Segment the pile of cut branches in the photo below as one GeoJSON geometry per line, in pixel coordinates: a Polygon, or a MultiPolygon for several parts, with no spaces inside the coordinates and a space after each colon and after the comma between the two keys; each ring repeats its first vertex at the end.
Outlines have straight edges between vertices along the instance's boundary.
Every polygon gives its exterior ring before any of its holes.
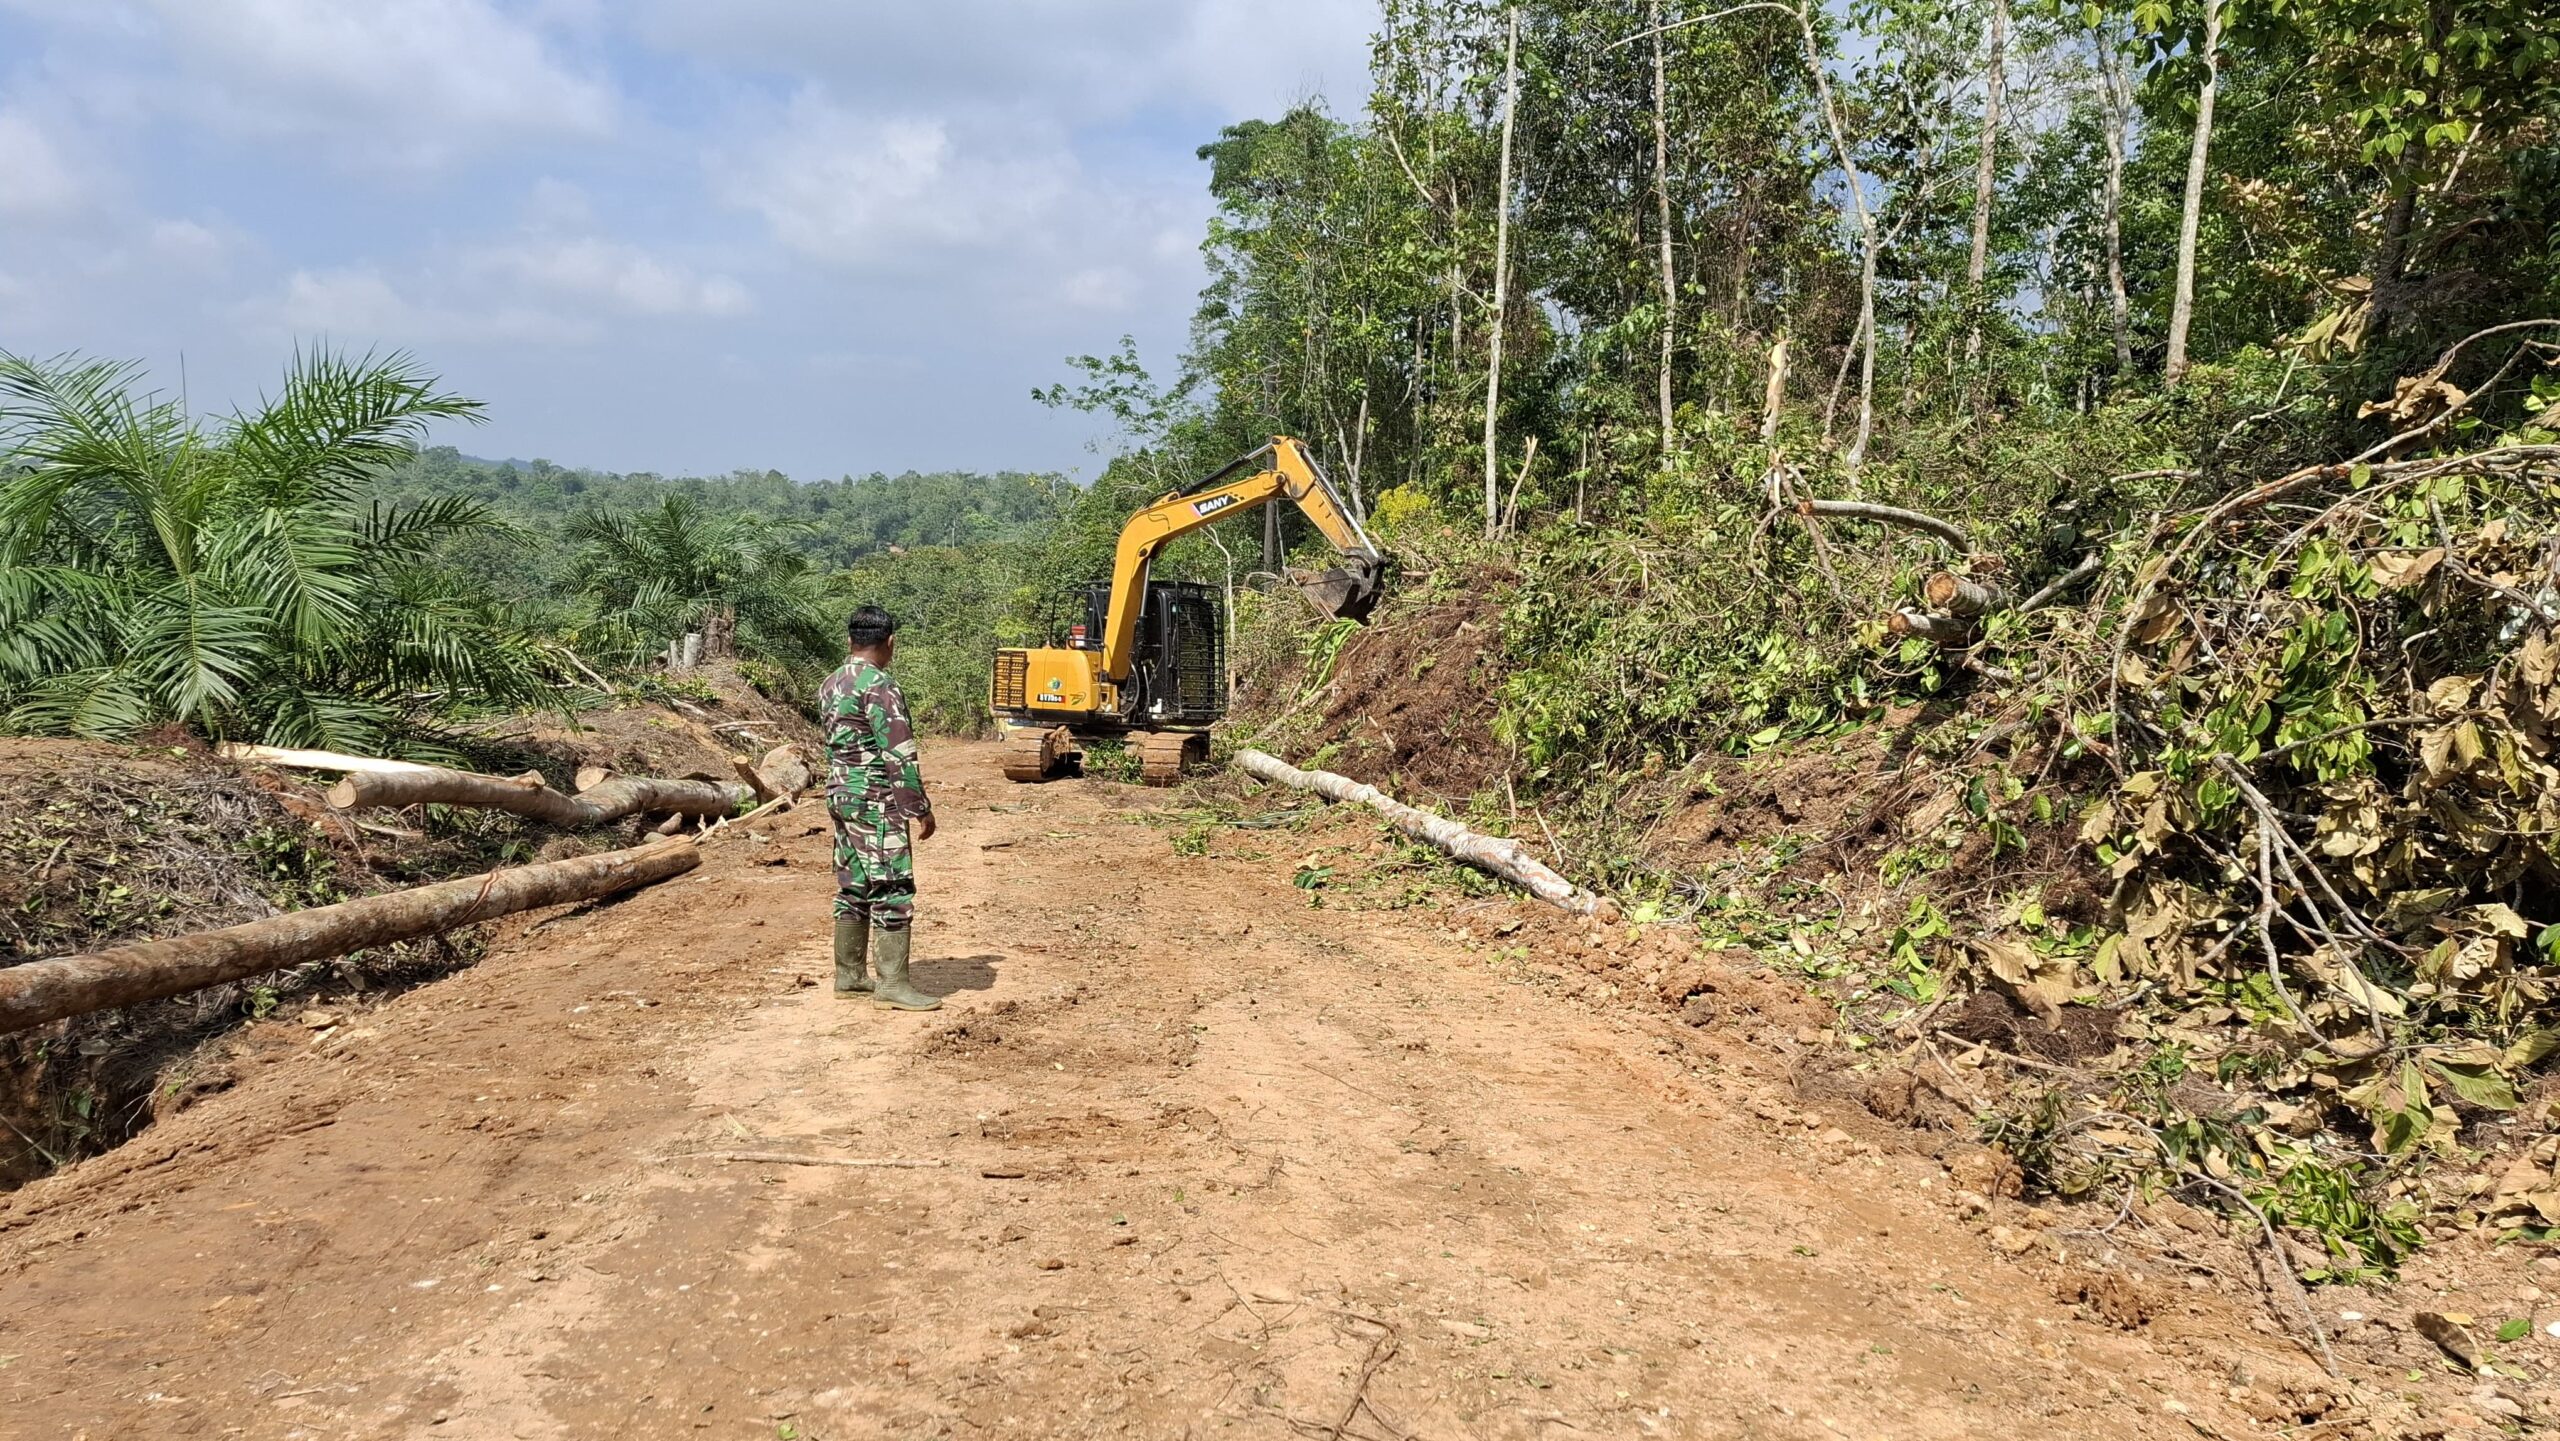
{"type": "MultiPolygon", "coordinates": [[[[2081,1097],[2085,1117],[2058,1125],[2044,1161],[2055,1176],[2120,1178],[2127,1134],[2158,1173],[2211,1176],[2278,1218],[2311,1193],[2353,1195],[2372,1225],[2300,1227],[2325,1239],[2340,1271],[2390,1261],[2408,1240],[2413,1202],[2536,1234],[2560,1225],[2560,1190],[2546,1145],[2469,1174],[2427,1179],[2411,1162],[2488,1148],[2492,1134],[2463,1128],[2530,1109],[2537,1070],[2560,1046],[2560,437],[2531,421],[2506,434],[2484,435],[2464,411],[2528,359],[2545,366],[2555,348],[2530,339],[2472,394],[2443,382],[2454,356],[2400,386],[2397,435],[2346,462],[2305,467],[2169,512],[2110,546],[2087,605],[1987,613],[1948,658],[1987,679],[1998,705],[2049,734],[2048,767],[2075,767],[2098,782],[2079,832],[2112,887],[2102,942],[2029,927],[1972,942],[1977,976],[2038,1011],[2073,1002],[2141,1005],[2152,1050],[2237,1088],[2208,1145],[2192,1146],[2194,1114],[2171,1103],[2127,1107],[2127,1088],[2081,1097]]],[[[1969,579],[1940,576],[1928,599],[1975,599],[1969,579]]]]}

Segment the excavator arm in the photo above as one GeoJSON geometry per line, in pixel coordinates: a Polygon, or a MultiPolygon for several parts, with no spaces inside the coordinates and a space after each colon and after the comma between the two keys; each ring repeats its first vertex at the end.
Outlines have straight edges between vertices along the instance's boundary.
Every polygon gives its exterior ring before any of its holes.
{"type": "Polygon", "coordinates": [[[1234,463],[1189,491],[1179,492],[1137,512],[1125,525],[1118,540],[1101,645],[1101,675],[1116,684],[1130,677],[1151,562],[1167,544],[1184,535],[1260,505],[1286,499],[1301,509],[1342,558],[1342,568],[1317,582],[1318,599],[1337,614],[1362,612],[1376,597],[1384,556],[1298,441],[1284,436],[1234,463]],[[1226,478],[1267,458],[1270,463],[1237,480],[1226,478]]]}

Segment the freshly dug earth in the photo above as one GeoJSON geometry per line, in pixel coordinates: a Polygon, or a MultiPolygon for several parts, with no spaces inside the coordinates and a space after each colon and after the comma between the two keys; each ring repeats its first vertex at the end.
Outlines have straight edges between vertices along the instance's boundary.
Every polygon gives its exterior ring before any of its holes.
{"type": "Polygon", "coordinates": [[[1468,942],[1439,911],[1355,912],[1291,884],[1292,838],[1240,830],[1187,856],[1144,813],[1166,797],[1099,783],[1006,787],[984,745],[929,749],[945,830],[919,850],[926,891],[917,976],[952,1002],[930,1017],[887,1013],[828,994],[824,822],[808,808],[715,839],[701,872],[601,909],[534,923],[468,971],[364,1009],[244,1031],[241,1081],[122,1149],[0,1199],[0,1432],[12,1436],[1177,1436],[2168,1437],[2370,1433],[2399,1371],[2366,1369],[2358,1392],[2327,1381],[2248,1296],[2128,1266],[2107,1235],[2066,1233],[1962,1158],[1945,1165],[1897,1145],[1856,1106],[1805,1105],[1786,1074],[1812,1015],[1697,960],[1728,1010],[1692,1018],[1561,997],[1555,950],[1505,902],[1473,903],[1493,946],[1468,942]],[[933,1170],[720,1163],[726,1150],[948,1162],[933,1170]]]}
{"type": "Polygon", "coordinates": [[[1416,800],[1460,801],[1502,776],[1505,756],[1492,731],[1502,676],[1498,607],[1478,598],[1397,615],[1392,622],[1359,630],[1344,645],[1322,706],[1322,742],[1336,743],[1326,766],[1416,800]]]}

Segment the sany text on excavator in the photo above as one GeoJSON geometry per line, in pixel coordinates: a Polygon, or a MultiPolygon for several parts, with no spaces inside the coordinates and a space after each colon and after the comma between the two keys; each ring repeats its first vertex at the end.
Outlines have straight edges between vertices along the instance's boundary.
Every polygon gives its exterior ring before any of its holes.
{"type": "Polygon", "coordinates": [[[1165,546],[1185,534],[1279,500],[1294,502],[1340,555],[1338,568],[1292,577],[1329,615],[1365,617],[1381,589],[1385,558],[1301,443],[1285,436],[1133,514],[1119,535],[1111,577],[1087,588],[1084,618],[1062,645],[996,651],[989,702],[1007,736],[1002,768],[1010,780],[1043,780],[1082,760],[1081,738],[1131,736],[1142,751],[1142,777],[1148,784],[1172,784],[1186,765],[1206,760],[1208,726],[1224,714],[1227,696],[1224,618],[1218,593],[1207,585],[1151,579],[1150,565],[1165,546]]]}

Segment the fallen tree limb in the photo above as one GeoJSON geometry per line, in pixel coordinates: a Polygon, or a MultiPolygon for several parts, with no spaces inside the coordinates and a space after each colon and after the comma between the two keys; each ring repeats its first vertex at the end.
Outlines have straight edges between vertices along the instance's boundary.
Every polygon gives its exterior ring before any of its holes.
{"type": "Polygon", "coordinates": [[[594,827],[640,813],[665,813],[716,818],[728,816],[755,798],[751,789],[734,783],[611,776],[573,797],[541,785],[538,778],[500,778],[464,772],[432,770],[397,773],[351,772],[327,793],[329,804],[339,809],[440,804],[503,810],[567,828],[594,827]]]}
{"type": "Polygon", "coordinates": [[[2068,571],[2051,581],[2020,604],[2017,611],[2022,614],[2034,612],[2050,605],[2077,584],[2097,572],[2103,565],[2105,558],[2104,551],[2093,551],[2068,571]]]}
{"type": "Polygon", "coordinates": [[[780,1152],[735,1150],[672,1154],[658,1159],[666,1161],[711,1160],[727,1163],[781,1164],[857,1168],[921,1169],[947,1166],[946,1160],[931,1158],[888,1158],[832,1157],[780,1152]]]}
{"type": "Polygon", "coordinates": [[[1960,554],[1971,552],[1971,542],[1960,527],[1933,516],[1899,507],[1859,501],[1812,499],[1801,499],[1796,502],[1800,514],[1837,516],[1891,525],[1930,534],[1960,554]]]}
{"type": "Polygon", "coordinates": [[[418,763],[318,750],[299,749],[240,743],[224,743],[217,747],[217,754],[223,758],[244,763],[270,765],[293,769],[333,770],[351,773],[408,774],[434,771],[439,768],[418,763]]]}
{"type": "Polygon", "coordinates": [[[223,929],[0,968],[0,1034],[67,1017],[174,996],[308,962],[430,935],[525,910],[606,896],[682,874],[701,863],[693,844],[661,844],[515,868],[286,914],[223,929]]]}
{"type": "Polygon", "coordinates": [[[1367,805],[1387,818],[1397,829],[1483,871],[1520,886],[1542,901],[1577,914],[1598,915],[1614,912],[1614,903],[1580,888],[1534,858],[1516,841],[1479,834],[1452,820],[1397,802],[1374,787],[1331,772],[1299,770],[1259,750],[1238,751],[1235,764],[1258,779],[1317,794],[1333,801],[1367,805]]]}

